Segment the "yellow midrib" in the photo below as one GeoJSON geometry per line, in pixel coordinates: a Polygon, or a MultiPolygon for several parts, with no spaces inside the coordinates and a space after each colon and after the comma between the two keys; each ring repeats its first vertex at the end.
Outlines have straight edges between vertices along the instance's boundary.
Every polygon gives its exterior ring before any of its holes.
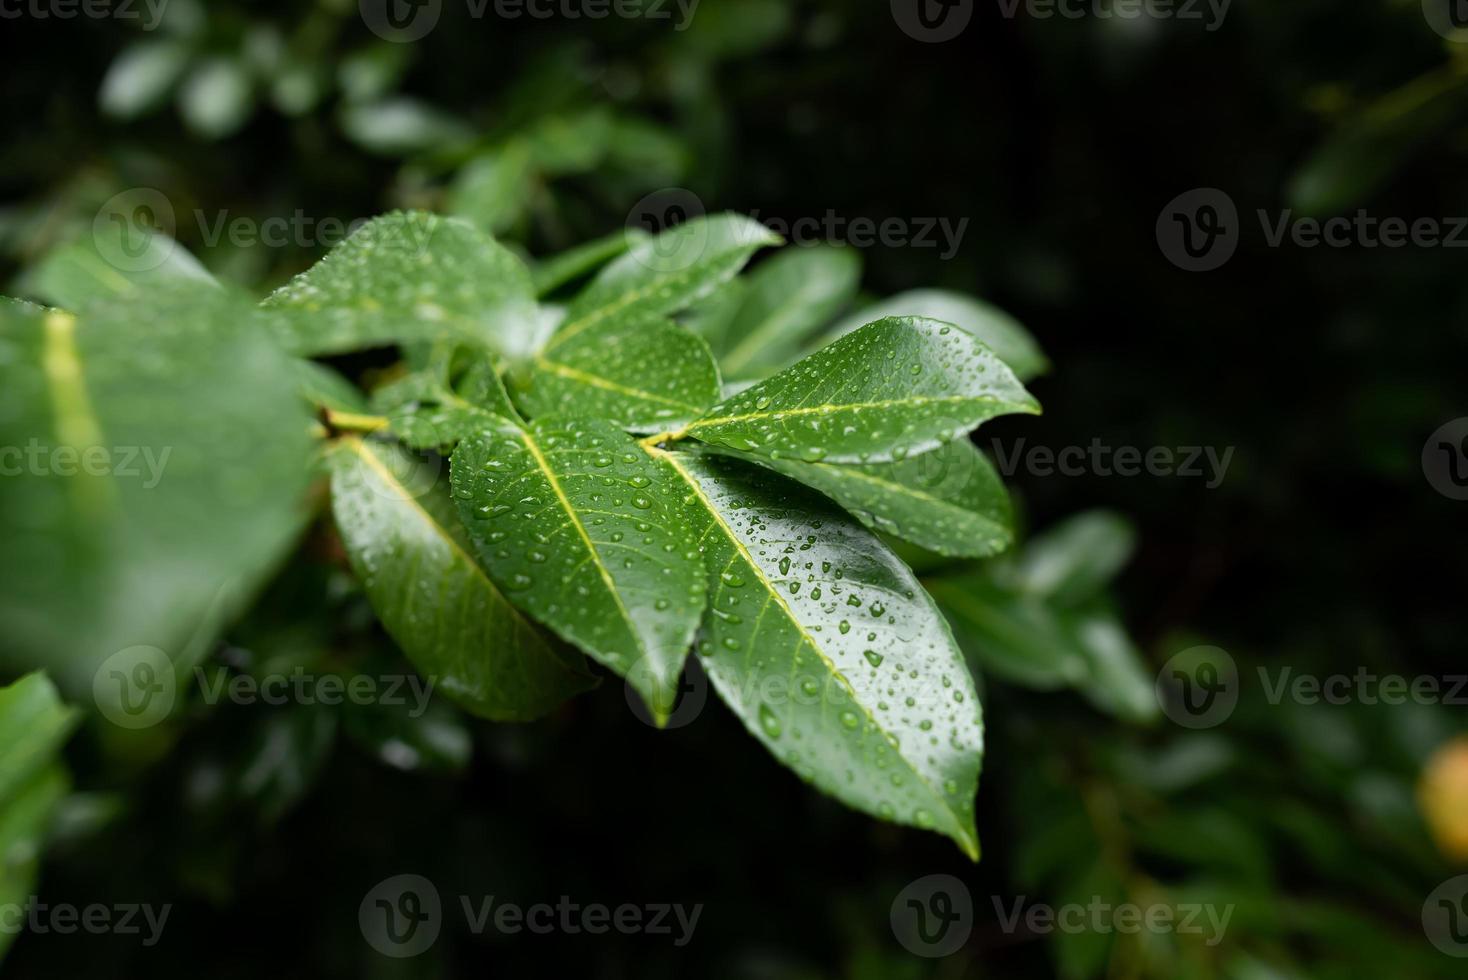
{"type": "Polygon", "coordinates": [[[700,411],[697,406],[617,383],[597,375],[546,358],[542,355],[537,355],[536,361],[539,366],[567,378],[634,398],[658,401],[694,412],[700,411]]]}
{"type": "MultiPolygon", "coordinates": [[[[83,370],[75,341],[76,317],[69,313],[53,310],[46,313],[43,320],[42,370],[50,393],[58,441],[82,453],[89,448],[103,445],[103,436],[87,391],[83,370]]],[[[79,504],[89,510],[109,499],[114,488],[110,480],[87,478],[73,481],[79,504]]]]}
{"type": "MultiPolygon", "coordinates": [[[[713,520],[720,528],[799,634],[833,674],[840,674],[839,669],[798,619],[734,530],[724,519],[696,479],[678,461],[674,454],[646,444],[645,449],[653,457],[663,459],[675,470],[699,499],[713,520]]],[[[902,754],[898,754],[913,776],[926,788],[939,807],[949,813],[967,851],[973,856],[977,857],[977,842],[969,838],[962,819],[948,802],[945,796],[937,791],[923,773],[917,770],[902,754]]],[[[885,731],[868,706],[853,698],[867,718],[878,730],[885,731]]]]}
{"type": "MultiPolygon", "coordinates": [[[[774,417],[778,415],[782,417],[816,414],[831,414],[851,410],[874,409],[956,402],[999,401],[998,395],[975,395],[971,396],[916,396],[908,398],[866,402],[854,402],[762,411],[737,415],[698,419],[688,425],[683,432],[705,427],[774,417]]],[[[1014,403],[1027,409],[1033,407],[1026,403],[1014,403]]]]}
{"type": "Polygon", "coordinates": [[[531,435],[523,429],[519,433],[522,442],[533,457],[537,465],[545,475],[548,483],[588,551],[590,558],[627,627],[634,642],[639,640],[635,622],[622,600],[620,595],[593,542],[551,467],[531,435]]]}

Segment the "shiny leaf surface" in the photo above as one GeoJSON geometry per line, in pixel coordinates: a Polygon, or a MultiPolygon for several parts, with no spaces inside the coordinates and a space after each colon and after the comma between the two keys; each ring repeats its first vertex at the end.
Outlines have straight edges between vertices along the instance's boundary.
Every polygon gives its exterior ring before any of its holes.
{"type": "Polygon", "coordinates": [[[324,354],[413,341],[456,339],[494,349],[510,357],[527,351],[533,342],[535,309],[529,273],[518,257],[465,221],[416,212],[396,212],[368,222],[317,264],[265,299],[263,306],[281,315],[280,335],[289,348],[304,354],[324,354]]]}
{"type": "Polygon", "coordinates": [[[811,462],[854,463],[887,462],[926,452],[962,435],[990,417],[1019,412],[1038,413],[1040,407],[998,357],[966,332],[947,324],[920,318],[888,318],[868,325],[715,407],[682,432],[702,441],[773,458],[790,457],[811,462]]]}
{"type": "Polygon", "coordinates": [[[982,453],[965,439],[913,457],[888,463],[834,465],[781,458],[777,460],[715,447],[715,451],[759,464],[821,491],[868,527],[949,557],[988,557],[1006,550],[1013,543],[1013,517],[1008,495],[996,471],[982,453]]]}
{"type": "Polygon", "coordinates": [[[354,568],[382,622],[420,672],[446,694],[476,714],[496,720],[528,720],[544,714],[566,698],[593,685],[579,664],[580,658],[550,642],[504,598],[475,558],[441,477],[442,461],[426,462],[388,444],[346,437],[332,450],[332,511],[354,568]]]}
{"type": "Polygon", "coordinates": [[[816,495],[783,479],[734,461],[653,450],[680,475],[686,486],[685,514],[697,529],[709,580],[709,605],[698,647],[701,663],[719,694],[756,738],[802,778],[854,808],[894,822],[935,830],[955,840],[971,858],[979,855],[973,808],[982,753],[981,709],[971,679],[945,622],[912,573],[871,534],[816,495]]]}
{"type": "Polygon", "coordinates": [[[648,457],[624,432],[603,421],[540,419],[524,427],[501,418],[496,427],[462,441],[452,458],[452,486],[464,522],[491,577],[521,609],[632,682],[659,718],[671,708],[682,666],[704,608],[705,582],[691,532],[674,507],[682,491],[669,467],[648,457]]]}

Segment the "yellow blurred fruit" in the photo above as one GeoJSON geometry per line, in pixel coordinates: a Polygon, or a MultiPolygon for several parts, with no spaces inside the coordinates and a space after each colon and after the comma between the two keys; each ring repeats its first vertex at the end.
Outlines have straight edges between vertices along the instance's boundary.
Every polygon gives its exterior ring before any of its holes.
{"type": "Polygon", "coordinates": [[[1457,737],[1437,749],[1424,767],[1418,786],[1418,801],[1426,821],[1439,849],[1452,860],[1468,861],[1468,737],[1457,737]]]}

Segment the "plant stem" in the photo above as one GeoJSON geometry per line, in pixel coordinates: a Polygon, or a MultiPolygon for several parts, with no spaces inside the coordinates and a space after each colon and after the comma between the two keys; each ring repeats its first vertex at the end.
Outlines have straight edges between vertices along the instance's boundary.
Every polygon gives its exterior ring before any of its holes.
{"type": "Polygon", "coordinates": [[[389,419],[383,416],[334,411],[326,408],[323,413],[325,425],[329,433],[348,431],[352,432],[369,433],[386,428],[389,424],[389,419]]]}

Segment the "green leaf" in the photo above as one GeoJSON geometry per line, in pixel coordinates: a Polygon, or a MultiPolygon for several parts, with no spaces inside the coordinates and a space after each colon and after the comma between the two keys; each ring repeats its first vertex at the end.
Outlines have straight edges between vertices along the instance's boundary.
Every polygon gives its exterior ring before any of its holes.
{"type": "Polygon", "coordinates": [[[1062,619],[1084,659],[1089,674],[1079,688],[1087,699],[1107,713],[1138,722],[1154,721],[1160,710],[1155,689],[1155,674],[1148,666],[1119,619],[1104,603],[1092,603],[1081,609],[1064,613],[1062,619]]]}
{"type": "Polygon", "coordinates": [[[128,220],[116,225],[108,224],[91,237],[62,246],[48,254],[28,276],[27,285],[38,296],[53,305],[75,310],[122,297],[145,295],[151,290],[163,287],[217,283],[192,254],[166,235],[128,220]]]}
{"type": "Polygon", "coordinates": [[[373,393],[372,406],[374,412],[389,417],[392,434],[414,449],[437,449],[448,452],[463,438],[493,425],[495,416],[518,418],[505,389],[487,354],[480,352],[455,386],[450,383],[450,364],[446,363],[415,372],[384,386],[373,393]]]}
{"type": "Polygon", "coordinates": [[[824,339],[828,343],[878,319],[893,316],[918,316],[950,323],[963,328],[993,350],[1023,382],[1048,370],[1049,362],[1030,333],[1013,318],[996,307],[966,294],[950,291],[925,289],[904,292],[859,310],[839,322],[824,339]]]}
{"type": "Polygon", "coordinates": [[[551,176],[566,176],[593,171],[605,157],[611,133],[611,113],[606,107],[597,106],[576,112],[550,115],[539,120],[524,134],[530,156],[537,168],[551,176]]]}
{"type": "MultiPolygon", "coordinates": [[[[71,787],[63,766],[53,763],[37,773],[8,797],[0,796],[0,908],[26,908],[34,896],[43,846],[57,809],[71,787]]],[[[0,931],[0,963],[19,932],[8,928],[0,931]]]]}
{"type": "Polygon", "coordinates": [[[600,322],[535,357],[529,371],[519,377],[515,393],[531,415],[565,414],[606,419],[637,432],[666,431],[693,420],[720,399],[720,381],[717,367],[705,341],[663,317],[636,323],[617,317],[600,322]]]}
{"type": "Polygon", "coordinates": [[[535,341],[536,313],[529,273],[515,255],[465,221],[418,212],[397,212],[371,220],[318,264],[266,298],[263,306],[282,315],[282,342],[299,354],[323,354],[414,341],[456,339],[514,356],[529,352],[535,341]]]}
{"type": "Polygon", "coordinates": [[[971,858],[979,855],[973,805],[982,753],[981,709],[971,679],[945,622],[911,573],[874,536],[814,494],[779,478],[733,461],[651,449],[681,476],[688,490],[686,515],[701,539],[711,598],[698,645],[700,661],[717,691],[756,738],[807,781],[854,808],[894,822],[932,829],[953,839],[971,858]]]}
{"type": "Polygon", "coordinates": [[[811,332],[823,325],[856,294],[861,272],[860,254],[854,249],[831,245],[788,249],[770,258],[747,277],[748,291],[739,310],[728,327],[724,345],[718,348],[720,365],[726,376],[735,379],[761,377],[792,362],[811,332]]]}
{"type": "Polygon", "coordinates": [[[13,801],[25,784],[50,764],[71,732],[77,713],[63,703],[55,687],[44,674],[37,672],[25,676],[10,685],[0,688],[0,744],[5,747],[0,760],[0,810],[13,801]]]}
{"type": "MultiPolygon", "coordinates": [[[[0,907],[24,905],[34,893],[42,844],[57,805],[68,790],[68,779],[56,756],[74,726],[76,712],[63,704],[53,684],[41,673],[33,673],[0,690],[0,744],[5,747],[0,759],[0,907]]],[[[15,937],[15,932],[7,929],[0,930],[0,960],[15,937]]]]}
{"type": "Polygon", "coordinates": [[[204,62],[192,71],[179,92],[179,109],[187,126],[196,133],[210,139],[218,139],[231,135],[244,125],[254,109],[254,95],[252,82],[245,64],[237,58],[215,57],[204,62]]]}
{"type": "Polygon", "coordinates": [[[778,374],[735,395],[686,427],[682,433],[705,442],[773,458],[785,457],[836,463],[888,462],[929,451],[965,433],[990,417],[1017,412],[1039,413],[1039,406],[994,353],[960,328],[924,318],[888,318],[865,326],[778,374]]]}
{"type": "Polygon", "coordinates": [[[494,428],[462,441],[452,457],[451,478],[461,515],[492,578],[518,606],[605,665],[629,679],[659,718],[665,718],[675,701],[679,676],[705,601],[705,581],[691,532],[675,511],[681,488],[667,466],[651,459],[621,430],[604,421],[539,419],[524,428],[504,419],[494,428]]]}
{"type": "Polygon", "coordinates": [[[1065,604],[1074,604],[1094,598],[1128,561],[1134,548],[1135,534],[1129,523],[1118,515],[1104,511],[1092,511],[1074,516],[1028,541],[1014,564],[1003,571],[1004,581],[1017,589],[1065,604]]]}
{"type": "Polygon", "coordinates": [[[562,325],[547,347],[547,354],[585,330],[612,321],[624,323],[643,322],[655,316],[671,314],[711,292],[718,284],[735,276],[758,248],[779,243],[780,238],[757,221],[731,212],[687,221],[652,238],[638,241],[609,265],[572,301],[562,325]]]}
{"type": "Polygon", "coordinates": [[[336,411],[353,413],[362,412],[367,408],[367,401],[361,390],[335,370],[313,361],[297,358],[292,360],[292,367],[297,377],[298,390],[311,405],[336,411]]]}
{"type": "Polygon", "coordinates": [[[1288,181],[1286,194],[1291,206],[1311,216],[1326,217],[1367,201],[1439,134],[1458,123],[1468,110],[1468,84],[1459,65],[1451,64],[1421,76],[1365,106],[1347,119],[1302,163],[1288,181]]]}
{"type": "Polygon", "coordinates": [[[103,113],[114,118],[133,119],[161,105],[189,62],[188,46],[175,40],[143,41],[129,46],[111,63],[101,84],[99,99],[103,113]]]}
{"type": "Polygon", "coordinates": [[[635,243],[647,239],[648,235],[638,229],[625,229],[589,242],[536,263],[531,271],[536,295],[542,298],[565,285],[590,273],[625,252],[635,243]]]}
{"type": "Polygon", "coordinates": [[[342,106],[339,112],[339,123],[344,134],[351,140],[369,152],[389,157],[464,143],[473,137],[473,130],[462,121],[420,100],[404,96],[394,96],[371,102],[350,103],[342,106]]]}
{"type": "Polygon", "coordinates": [[[452,214],[465,218],[486,232],[493,234],[501,233],[513,226],[523,213],[528,202],[533,178],[528,147],[521,141],[512,141],[473,159],[459,171],[448,194],[447,209],[452,214]]]}
{"type": "Polygon", "coordinates": [[[128,648],[151,645],[181,667],[199,656],[288,549],[308,515],[304,503],[313,449],[309,433],[310,418],[289,359],[270,343],[263,319],[248,300],[215,287],[158,291],[145,299],[121,298],[75,315],[12,304],[0,306],[0,446],[10,447],[3,462],[22,471],[0,482],[0,580],[7,582],[0,594],[0,672],[45,667],[64,691],[89,694],[100,660],[128,648]]]}
{"type": "Polygon", "coordinates": [[[332,508],[345,547],[379,618],[416,667],[442,691],[479,716],[499,720],[526,720],[541,716],[568,697],[593,685],[577,656],[547,641],[502,595],[476,561],[449,496],[439,479],[440,462],[426,463],[395,446],[347,437],[332,450],[332,508]]]}
{"type": "Polygon", "coordinates": [[[988,557],[1004,551],[1013,543],[1013,515],[1007,492],[992,465],[972,443],[963,439],[897,462],[837,465],[788,459],[772,459],[715,446],[711,450],[759,464],[821,491],[869,528],[912,542],[940,555],[955,557],[988,557]]]}
{"type": "Polygon", "coordinates": [[[693,304],[679,315],[678,321],[692,332],[703,338],[716,353],[727,347],[730,327],[743,304],[749,290],[749,283],[746,278],[736,277],[721,284],[705,297],[693,304]]]}
{"type": "Polygon", "coordinates": [[[606,150],[608,164],[625,170],[638,176],[647,187],[679,182],[689,170],[691,151],[683,139],[666,128],[641,118],[618,115],[612,118],[606,150]]]}
{"type": "Polygon", "coordinates": [[[923,583],[943,611],[968,659],[983,672],[1031,689],[1048,690],[1078,686],[1089,676],[1089,661],[1057,613],[1036,597],[1019,595],[996,586],[984,571],[925,578],[923,583]]]}

